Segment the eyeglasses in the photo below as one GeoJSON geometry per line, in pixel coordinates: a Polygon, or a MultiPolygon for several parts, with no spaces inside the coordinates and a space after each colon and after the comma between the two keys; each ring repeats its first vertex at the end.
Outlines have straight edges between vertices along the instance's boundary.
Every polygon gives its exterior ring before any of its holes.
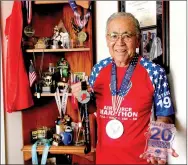
{"type": "Polygon", "coordinates": [[[121,35],[121,39],[125,42],[130,42],[133,36],[137,35],[135,34],[129,33],[125,32],[127,33],[123,33],[119,34],[121,33],[111,32],[113,33],[107,33],[108,37],[108,39],[112,42],[116,42],[119,38],[121,35]]]}

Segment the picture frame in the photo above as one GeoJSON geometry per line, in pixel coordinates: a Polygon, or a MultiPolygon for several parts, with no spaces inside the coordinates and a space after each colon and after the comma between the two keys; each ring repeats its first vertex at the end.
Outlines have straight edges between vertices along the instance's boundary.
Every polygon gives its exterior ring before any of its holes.
{"type": "MultiPolygon", "coordinates": [[[[145,33],[145,32],[150,31],[154,29],[156,29],[156,41],[161,40],[162,55],[158,52],[160,51],[154,53],[159,55],[154,59],[152,61],[157,64],[161,65],[165,70],[167,74],[170,72],[170,45],[169,40],[170,42],[169,27],[169,1],[151,1],[154,3],[150,4],[152,3],[148,1],[118,1],[118,11],[125,12],[129,12],[133,14],[138,20],[142,25],[140,28],[141,28],[141,36],[144,37],[145,33]],[[146,19],[146,14],[150,13],[146,19]],[[151,6],[152,5],[151,9],[147,6],[151,6]],[[152,20],[151,16],[155,18],[152,20]],[[147,20],[145,22],[144,18],[145,19],[147,20]],[[151,11],[154,10],[155,8],[155,11],[151,11]]],[[[144,52],[143,45],[143,41],[144,39],[142,37],[140,47],[137,51],[141,55],[145,56],[146,55],[144,52]]],[[[148,55],[148,57],[153,58],[148,55]]]]}
{"type": "Polygon", "coordinates": [[[154,53],[151,49],[153,48],[152,45],[154,42],[153,42],[156,37],[157,33],[157,29],[155,26],[154,28],[150,28],[142,30],[141,33],[141,39],[140,54],[144,57],[150,59],[151,61],[155,58],[154,55],[156,55],[152,53],[154,53]]]}

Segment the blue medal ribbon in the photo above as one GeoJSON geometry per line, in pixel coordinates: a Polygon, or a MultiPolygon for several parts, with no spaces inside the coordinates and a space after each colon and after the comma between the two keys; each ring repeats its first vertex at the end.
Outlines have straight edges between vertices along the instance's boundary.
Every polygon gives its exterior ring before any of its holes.
{"type": "Polygon", "coordinates": [[[88,7],[87,12],[84,16],[80,16],[79,12],[78,14],[77,6],[75,2],[75,0],[69,0],[69,4],[70,4],[72,10],[73,10],[76,22],[80,29],[83,29],[87,23],[91,14],[91,0],[90,2],[89,9],[88,7]]]}
{"type": "Polygon", "coordinates": [[[122,97],[125,96],[126,92],[126,90],[130,81],[131,77],[136,66],[138,61],[138,56],[139,58],[138,54],[136,54],[131,61],[129,66],[125,74],[124,73],[124,77],[120,87],[119,91],[117,91],[117,80],[116,65],[114,61],[112,63],[111,78],[111,92],[112,96],[114,96],[118,95],[122,97]]]}
{"type": "Polygon", "coordinates": [[[51,143],[50,145],[51,139],[42,139],[38,140],[34,143],[32,147],[32,152],[31,150],[32,154],[32,164],[36,164],[38,165],[38,161],[37,152],[36,150],[38,145],[42,143],[44,146],[43,154],[42,155],[41,164],[46,164],[48,153],[49,149],[51,145],[51,143]]]}

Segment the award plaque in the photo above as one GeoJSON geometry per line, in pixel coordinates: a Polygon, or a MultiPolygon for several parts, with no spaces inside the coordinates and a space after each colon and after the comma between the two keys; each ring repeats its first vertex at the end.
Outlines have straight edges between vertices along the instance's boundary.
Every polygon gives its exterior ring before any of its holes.
{"type": "Polygon", "coordinates": [[[33,27],[29,25],[24,28],[24,33],[27,37],[31,37],[34,36],[35,32],[36,31],[32,28],[33,27]]]}
{"type": "Polygon", "coordinates": [[[158,159],[163,160],[167,160],[168,153],[172,152],[172,146],[175,135],[176,129],[174,125],[175,124],[168,124],[160,122],[156,122],[154,121],[150,123],[150,127],[147,138],[146,149],[145,154],[146,158],[152,157],[156,157],[158,159]]]}

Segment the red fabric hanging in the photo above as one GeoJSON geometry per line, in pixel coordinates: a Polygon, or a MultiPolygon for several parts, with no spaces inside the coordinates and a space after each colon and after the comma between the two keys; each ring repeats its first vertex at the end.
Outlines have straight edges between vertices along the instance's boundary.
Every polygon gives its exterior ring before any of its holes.
{"type": "Polygon", "coordinates": [[[21,1],[14,1],[14,2],[11,15],[6,19],[6,21],[5,34],[8,39],[7,47],[6,68],[5,85],[6,83],[5,94],[5,108],[8,113],[12,112],[25,109],[30,107],[33,105],[33,101],[29,84],[28,76],[25,68],[21,46],[22,32],[23,25],[22,10],[21,1]]]}

